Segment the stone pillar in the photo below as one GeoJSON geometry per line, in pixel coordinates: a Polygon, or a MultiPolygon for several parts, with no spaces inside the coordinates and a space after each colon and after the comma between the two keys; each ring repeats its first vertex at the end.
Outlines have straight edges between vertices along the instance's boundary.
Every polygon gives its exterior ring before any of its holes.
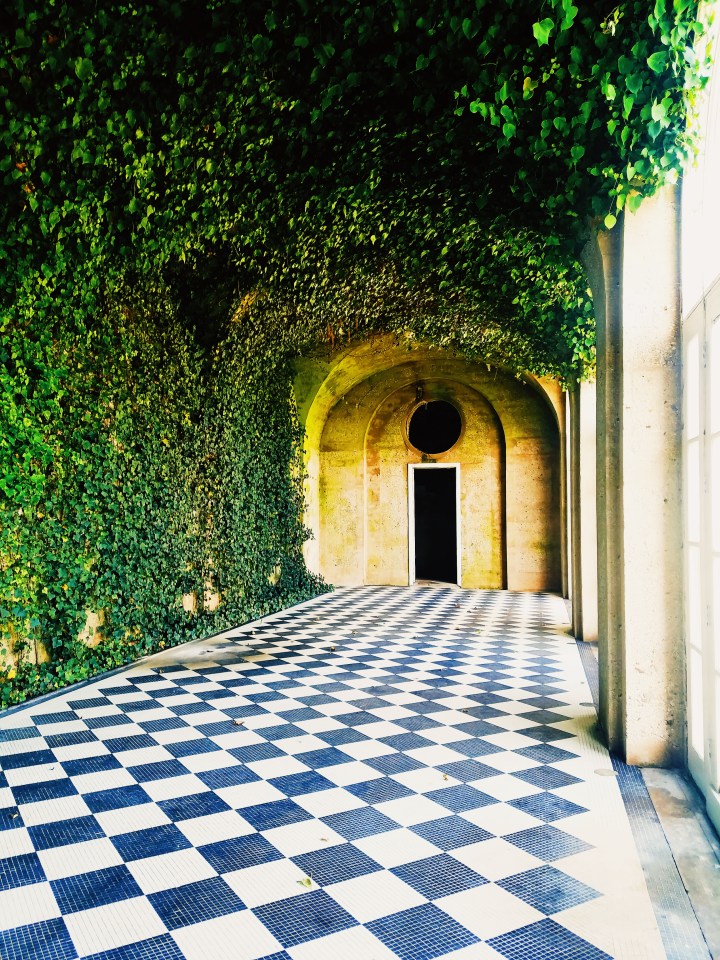
{"type": "Polygon", "coordinates": [[[685,722],[682,565],[680,313],[678,188],[667,188],[643,203],[637,214],[625,216],[611,232],[599,232],[595,249],[586,251],[586,262],[598,308],[597,444],[598,582],[599,593],[600,715],[611,749],[637,765],[672,765],[684,762],[685,722]],[[602,264],[602,283],[597,272],[602,264]]]}
{"type": "Polygon", "coordinates": [[[596,383],[584,382],[580,385],[579,410],[579,443],[578,455],[580,467],[579,493],[581,570],[582,610],[582,639],[594,643],[598,638],[598,598],[597,533],[596,438],[596,383]]]}
{"type": "Polygon", "coordinates": [[[576,383],[567,393],[569,416],[568,445],[569,475],[568,484],[570,529],[568,538],[570,545],[570,594],[572,602],[572,633],[578,640],[583,638],[583,599],[581,562],[582,558],[582,538],[584,534],[581,512],[580,416],[580,387],[576,383]]]}

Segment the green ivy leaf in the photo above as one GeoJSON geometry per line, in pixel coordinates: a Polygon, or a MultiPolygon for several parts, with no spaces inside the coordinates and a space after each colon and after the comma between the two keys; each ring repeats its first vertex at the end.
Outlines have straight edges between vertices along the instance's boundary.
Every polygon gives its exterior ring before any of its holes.
{"type": "Polygon", "coordinates": [[[546,18],[541,21],[534,23],[532,27],[533,34],[539,46],[548,44],[550,35],[554,28],[554,21],[550,18],[546,18]]]}

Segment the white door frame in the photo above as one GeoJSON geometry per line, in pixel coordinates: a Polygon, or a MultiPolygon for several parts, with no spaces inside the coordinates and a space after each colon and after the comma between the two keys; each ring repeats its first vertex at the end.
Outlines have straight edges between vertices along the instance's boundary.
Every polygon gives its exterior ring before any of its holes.
{"type": "Polygon", "coordinates": [[[461,586],[462,575],[461,566],[461,523],[460,500],[460,463],[417,463],[408,465],[408,533],[409,585],[416,583],[415,542],[415,520],[414,499],[415,487],[414,476],[416,470],[439,469],[454,469],[456,481],[456,557],[457,585],[461,586]]]}

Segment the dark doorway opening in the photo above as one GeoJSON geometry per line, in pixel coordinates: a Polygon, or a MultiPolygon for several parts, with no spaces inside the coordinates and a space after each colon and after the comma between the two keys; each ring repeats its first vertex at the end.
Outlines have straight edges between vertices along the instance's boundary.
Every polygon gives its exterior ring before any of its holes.
{"type": "Polygon", "coordinates": [[[415,572],[416,579],[458,583],[457,558],[456,473],[456,468],[446,468],[414,469],[415,572]]]}

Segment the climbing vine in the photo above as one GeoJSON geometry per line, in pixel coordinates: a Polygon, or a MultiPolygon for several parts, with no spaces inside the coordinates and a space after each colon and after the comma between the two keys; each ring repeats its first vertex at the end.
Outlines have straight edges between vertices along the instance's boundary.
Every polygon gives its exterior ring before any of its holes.
{"type": "Polygon", "coordinates": [[[5,674],[1,698],[11,702],[167,645],[297,600],[322,588],[302,564],[302,433],[292,401],[292,357],[382,330],[403,331],[482,360],[573,381],[593,366],[594,314],[579,256],[593,223],[612,230],[619,215],[676,177],[692,149],[685,122],[708,75],[708,58],[695,52],[705,29],[696,0],[575,4],[570,0],[477,0],[473,3],[333,0],[267,4],[248,0],[125,0],[119,3],[11,0],[0,16],[0,429],[0,612],[5,647],[23,655],[5,674]]]}

